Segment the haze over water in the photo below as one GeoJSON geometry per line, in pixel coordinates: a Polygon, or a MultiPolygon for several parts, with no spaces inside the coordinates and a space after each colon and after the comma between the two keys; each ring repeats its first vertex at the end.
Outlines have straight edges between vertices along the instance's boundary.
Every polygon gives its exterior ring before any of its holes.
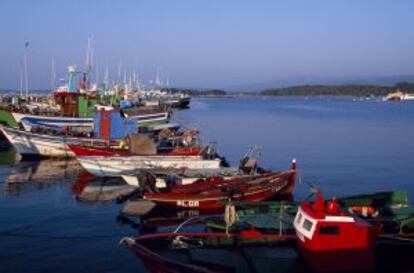
{"type": "MultiPolygon", "coordinates": [[[[191,109],[174,112],[174,120],[188,127],[198,127],[205,139],[216,141],[220,154],[227,157],[232,164],[236,165],[249,146],[256,144],[264,146],[260,164],[266,168],[279,169],[289,168],[291,158],[296,158],[302,179],[302,184],[296,183],[295,200],[300,200],[309,194],[309,188],[306,181],[322,189],[326,197],[365,193],[386,190],[406,190],[413,204],[414,196],[414,125],[414,102],[385,102],[378,100],[356,100],[349,98],[259,98],[211,99],[194,99],[191,109]]],[[[60,163],[51,165],[49,161],[12,163],[9,151],[1,151],[0,156],[0,182],[3,189],[0,199],[0,263],[4,272],[144,272],[142,265],[125,247],[117,244],[122,237],[135,235],[139,232],[127,225],[119,225],[116,218],[122,206],[113,203],[83,202],[76,200],[73,194],[73,185],[77,177],[77,171],[60,163]],[[17,180],[33,179],[37,173],[44,177],[36,182],[20,182],[10,183],[5,181],[15,180],[16,173],[20,174],[17,180]],[[60,170],[57,175],[52,175],[51,170],[60,170]]]]}

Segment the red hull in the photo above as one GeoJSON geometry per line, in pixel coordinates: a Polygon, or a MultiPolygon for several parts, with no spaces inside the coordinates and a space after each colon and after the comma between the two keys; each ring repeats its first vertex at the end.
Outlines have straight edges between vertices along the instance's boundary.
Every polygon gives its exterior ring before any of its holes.
{"type": "Polygon", "coordinates": [[[202,210],[214,210],[224,208],[226,201],[230,198],[234,201],[263,201],[271,198],[279,194],[285,193],[285,190],[293,187],[295,173],[294,169],[286,172],[267,174],[256,177],[249,177],[238,179],[234,179],[227,182],[219,183],[211,183],[205,182],[206,185],[201,186],[202,190],[198,189],[192,185],[188,185],[189,191],[184,191],[185,186],[180,186],[181,191],[175,194],[173,186],[172,192],[164,193],[148,193],[144,195],[145,199],[155,202],[158,206],[169,208],[194,208],[202,210]]]}
{"type": "Polygon", "coordinates": [[[367,271],[371,271],[374,267],[374,249],[367,251],[367,249],[360,249],[338,250],[316,251],[309,251],[299,247],[299,252],[316,272],[338,272],[367,271]]]}
{"type": "Polygon", "coordinates": [[[306,201],[302,203],[296,215],[294,222],[294,226],[298,236],[298,249],[307,262],[318,272],[366,270],[372,270],[374,265],[374,231],[369,223],[361,219],[351,215],[345,210],[341,208],[334,198],[328,202],[324,201],[322,194],[318,192],[315,202],[306,201]]]}
{"type": "MultiPolygon", "coordinates": [[[[132,154],[127,150],[114,148],[102,147],[95,147],[78,145],[68,144],[70,148],[75,154],[77,157],[88,156],[116,157],[120,157],[143,156],[148,156],[148,154],[132,154]]],[[[150,156],[195,156],[199,155],[202,149],[198,147],[187,147],[185,148],[180,148],[174,149],[168,153],[156,154],[150,156]]]]}

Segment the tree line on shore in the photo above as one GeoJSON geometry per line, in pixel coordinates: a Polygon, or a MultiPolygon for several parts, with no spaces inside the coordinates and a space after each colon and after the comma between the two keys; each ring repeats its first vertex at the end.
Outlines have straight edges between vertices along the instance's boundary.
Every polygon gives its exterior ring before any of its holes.
{"type": "Polygon", "coordinates": [[[398,89],[399,90],[406,93],[414,93],[414,83],[401,82],[391,86],[370,85],[356,84],[334,85],[304,85],[267,89],[260,92],[228,92],[218,89],[201,90],[195,89],[181,89],[173,88],[164,90],[174,93],[183,92],[192,96],[224,96],[247,95],[279,96],[355,96],[359,97],[372,96],[384,96],[398,89]]]}
{"type": "Polygon", "coordinates": [[[398,89],[399,90],[406,93],[414,93],[414,83],[409,83],[401,82],[403,83],[398,83],[393,86],[364,85],[349,84],[345,85],[305,85],[288,87],[282,88],[268,89],[261,92],[262,95],[277,96],[312,96],[316,95],[337,96],[356,96],[360,97],[365,96],[384,96],[398,89]]]}

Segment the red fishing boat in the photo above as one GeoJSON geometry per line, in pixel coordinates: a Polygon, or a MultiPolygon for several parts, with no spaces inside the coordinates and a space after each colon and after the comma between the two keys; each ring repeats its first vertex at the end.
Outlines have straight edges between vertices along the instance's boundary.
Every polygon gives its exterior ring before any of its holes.
{"type": "Polygon", "coordinates": [[[162,207],[173,208],[196,208],[202,210],[212,210],[224,208],[227,200],[240,201],[262,201],[267,200],[278,195],[287,195],[291,194],[295,183],[296,164],[293,160],[291,170],[280,172],[273,172],[250,176],[235,177],[230,179],[226,179],[219,177],[212,177],[195,182],[191,184],[183,185],[176,185],[168,188],[166,192],[144,193],[143,198],[153,202],[162,207]]]}
{"type": "Polygon", "coordinates": [[[335,199],[325,202],[322,194],[318,191],[315,202],[306,201],[302,203],[295,217],[294,224],[298,239],[298,249],[302,255],[317,272],[334,271],[372,270],[374,266],[374,242],[375,232],[371,225],[363,219],[353,216],[341,209],[335,199]]]}

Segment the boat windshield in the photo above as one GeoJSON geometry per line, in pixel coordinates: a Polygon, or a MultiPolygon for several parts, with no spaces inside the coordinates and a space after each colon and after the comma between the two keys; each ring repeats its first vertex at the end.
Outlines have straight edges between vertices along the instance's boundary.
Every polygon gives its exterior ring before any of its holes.
{"type": "Polygon", "coordinates": [[[303,224],[303,228],[308,231],[311,231],[313,224],[310,220],[306,219],[305,219],[303,224]]]}

